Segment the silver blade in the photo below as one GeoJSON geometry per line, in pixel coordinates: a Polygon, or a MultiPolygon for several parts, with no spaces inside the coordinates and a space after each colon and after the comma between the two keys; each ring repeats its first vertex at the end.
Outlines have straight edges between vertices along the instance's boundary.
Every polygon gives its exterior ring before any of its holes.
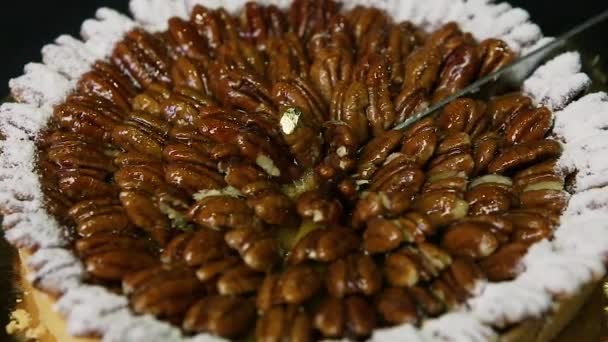
{"type": "Polygon", "coordinates": [[[541,47],[519,58],[505,67],[495,72],[480,79],[454,94],[435,104],[423,111],[410,117],[400,124],[394,127],[395,130],[401,130],[406,128],[441,109],[454,100],[464,96],[468,96],[488,90],[512,87],[519,88],[530,74],[534,70],[545,60],[559,51],[565,46],[574,38],[604,22],[608,19],[608,10],[606,10],[586,21],[563,34],[548,44],[541,47]]]}

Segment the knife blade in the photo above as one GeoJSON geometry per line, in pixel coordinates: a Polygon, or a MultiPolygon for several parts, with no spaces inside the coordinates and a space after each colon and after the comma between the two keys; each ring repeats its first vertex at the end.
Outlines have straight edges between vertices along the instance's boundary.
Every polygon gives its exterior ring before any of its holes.
{"type": "Polygon", "coordinates": [[[531,73],[542,63],[558,53],[574,39],[582,35],[600,24],[608,21],[608,9],[574,27],[561,35],[556,39],[520,57],[516,60],[503,68],[478,80],[454,94],[418,113],[408,118],[392,129],[401,130],[406,128],[426,117],[442,109],[451,102],[461,97],[483,93],[490,96],[496,93],[498,89],[519,88],[531,73]]]}

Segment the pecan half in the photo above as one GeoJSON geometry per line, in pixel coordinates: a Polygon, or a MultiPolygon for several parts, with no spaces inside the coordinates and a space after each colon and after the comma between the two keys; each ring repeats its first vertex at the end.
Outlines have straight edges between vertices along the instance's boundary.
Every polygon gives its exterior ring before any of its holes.
{"type": "Polygon", "coordinates": [[[343,299],[328,297],[322,302],[314,317],[314,326],[320,331],[323,336],[328,338],[349,335],[359,337],[364,337],[370,335],[376,325],[376,320],[373,308],[367,302],[363,297],[355,296],[351,296],[343,299]]]}
{"type": "Polygon", "coordinates": [[[185,330],[193,333],[209,332],[224,337],[231,338],[243,335],[251,327],[256,314],[254,305],[251,300],[238,297],[213,295],[202,299],[195,303],[188,311],[182,325],[185,330]]]}
{"type": "Polygon", "coordinates": [[[286,306],[275,306],[259,317],[256,326],[255,337],[257,341],[280,341],[285,340],[297,342],[305,342],[312,341],[312,319],[305,310],[292,305],[286,306]]]}
{"type": "Polygon", "coordinates": [[[379,291],[382,285],[382,277],[380,271],[373,260],[368,256],[360,254],[352,254],[344,258],[334,261],[328,268],[325,281],[328,292],[333,296],[341,298],[348,295],[355,294],[360,294],[371,295],[379,291]]]}

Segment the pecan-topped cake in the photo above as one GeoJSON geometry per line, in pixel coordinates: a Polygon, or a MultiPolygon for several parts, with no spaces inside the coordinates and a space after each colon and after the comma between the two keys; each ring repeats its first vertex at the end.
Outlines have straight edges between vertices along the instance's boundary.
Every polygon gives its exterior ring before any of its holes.
{"type": "Polygon", "coordinates": [[[602,93],[582,96],[589,83],[576,53],[562,54],[536,71],[519,90],[487,98],[460,98],[403,131],[392,129],[407,119],[512,62],[518,56],[548,42],[522,9],[481,1],[355,1],[311,0],[247,2],[239,1],[132,0],[134,20],[105,8],[82,26],[83,41],[63,35],[43,49],[43,64],[27,64],[25,75],[10,82],[15,102],[0,107],[2,142],[0,196],[6,238],[20,249],[24,275],[32,282],[41,323],[47,325],[49,340],[63,341],[78,337],[108,341],[206,341],[220,338],[263,341],[308,341],[328,339],[426,341],[547,340],[553,338],[575,313],[593,284],[604,274],[604,256],[608,250],[606,229],[608,167],[601,156],[608,143],[608,97],[602,93]],[[52,303],[59,314],[58,325],[48,320],[52,303]]]}

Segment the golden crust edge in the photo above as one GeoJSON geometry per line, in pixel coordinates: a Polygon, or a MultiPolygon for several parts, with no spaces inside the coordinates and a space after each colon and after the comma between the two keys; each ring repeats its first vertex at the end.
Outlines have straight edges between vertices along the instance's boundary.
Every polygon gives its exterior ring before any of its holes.
{"type": "MultiPolygon", "coordinates": [[[[529,319],[501,334],[498,339],[499,342],[547,342],[553,340],[576,316],[592,294],[600,281],[592,281],[581,288],[577,294],[565,296],[555,303],[553,313],[541,319],[529,319]]],[[[33,321],[44,326],[48,333],[38,341],[43,342],[97,342],[101,339],[94,337],[76,337],[69,334],[66,321],[59,313],[54,310],[55,298],[35,288],[26,278],[30,271],[26,265],[30,253],[23,249],[18,249],[18,262],[17,260],[20,289],[24,295],[25,308],[32,317],[33,321]]]]}

